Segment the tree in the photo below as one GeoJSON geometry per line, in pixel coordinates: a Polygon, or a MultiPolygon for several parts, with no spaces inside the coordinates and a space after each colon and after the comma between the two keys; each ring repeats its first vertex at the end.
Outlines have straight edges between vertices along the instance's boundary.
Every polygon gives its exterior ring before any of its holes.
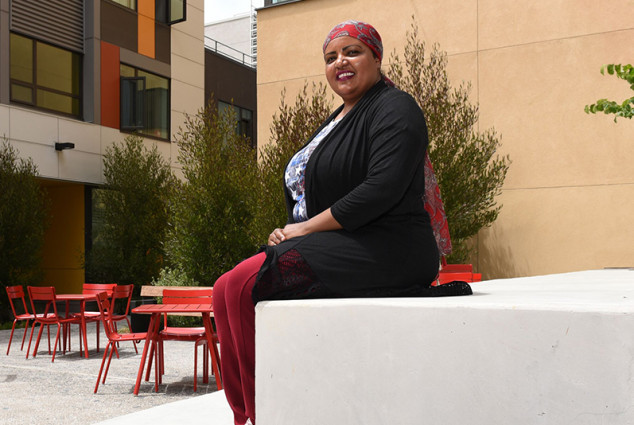
{"type": "Polygon", "coordinates": [[[180,152],[178,158],[185,179],[179,186],[171,203],[172,216],[166,248],[170,259],[185,275],[200,285],[212,285],[221,274],[229,270],[242,260],[254,254],[257,248],[251,230],[254,206],[261,195],[258,190],[256,154],[247,138],[235,131],[235,113],[228,108],[220,116],[211,104],[193,116],[188,116],[184,127],[176,137],[180,152]]]}
{"type": "Polygon", "coordinates": [[[500,138],[493,128],[478,132],[476,126],[479,117],[478,106],[469,102],[470,84],[462,84],[456,88],[451,87],[447,74],[447,55],[434,44],[428,58],[424,57],[426,53],[425,43],[418,40],[418,29],[415,22],[407,34],[407,40],[404,50],[404,69],[397,54],[393,52],[387,76],[401,89],[409,93],[414,97],[425,114],[429,135],[429,153],[440,187],[454,250],[449,260],[456,263],[467,261],[471,249],[468,242],[479,230],[492,224],[496,219],[501,208],[495,199],[500,193],[510,162],[510,157],[495,155],[500,145],[500,138]]]}
{"type": "MultiPolygon", "coordinates": [[[[18,158],[18,151],[4,138],[0,147],[0,288],[15,285],[35,285],[40,284],[43,277],[43,271],[41,267],[42,254],[45,232],[49,223],[49,214],[50,202],[37,180],[38,172],[37,168],[31,159],[18,158]]],[[[6,296],[1,296],[0,301],[0,322],[4,320],[10,310],[6,304],[6,296]]]]}
{"type": "Polygon", "coordinates": [[[159,273],[164,261],[164,246],[168,223],[168,202],[176,182],[169,165],[154,146],[150,149],[145,148],[142,139],[137,136],[128,136],[122,144],[115,143],[106,150],[104,157],[104,189],[95,191],[98,203],[103,207],[103,221],[101,229],[95,232],[92,250],[86,256],[86,271],[89,280],[100,282],[116,282],[122,284],[134,283],[137,290],[144,284],[149,284],[159,273]]]}
{"type": "Polygon", "coordinates": [[[306,143],[319,126],[330,114],[332,110],[332,96],[329,100],[326,94],[326,87],[322,82],[318,85],[313,82],[311,95],[308,94],[308,83],[305,83],[303,89],[297,96],[293,105],[287,104],[285,100],[286,93],[284,89],[281,94],[281,103],[270,127],[271,137],[270,143],[264,146],[260,152],[259,168],[260,182],[260,198],[256,208],[253,234],[260,242],[265,242],[272,230],[278,227],[283,227],[287,220],[287,214],[284,201],[283,177],[285,168],[292,155],[306,143]]]}
{"type": "MultiPolygon", "coordinates": [[[[590,113],[595,114],[599,112],[603,112],[606,114],[615,114],[614,121],[616,122],[618,117],[621,117],[631,119],[634,114],[634,96],[619,103],[606,99],[600,99],[594,104],[586,105],[584,109],[586,113],[590,113]]],[[[634,91],[634,68],[631,64],[626,65],[616,64],[610,64],[602,66],[600,73],[605,76],[605,70],[610,75],[614,75],[618,78],[625,80],[630,84],[630,89],[634,91]]]]}

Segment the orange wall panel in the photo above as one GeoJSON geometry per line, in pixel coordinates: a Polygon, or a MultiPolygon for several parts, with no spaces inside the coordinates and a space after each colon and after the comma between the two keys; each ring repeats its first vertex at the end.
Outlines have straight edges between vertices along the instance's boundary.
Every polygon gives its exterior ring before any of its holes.
{"type": "Polygon", "coordinates": [[[119,108],[120,86],[120,62],[119,47],[102,41],[101,44],[101,125],[118,129],[120,125],[120,112],[119,108]]]}
{"type": "Polygon", "coordinates": [[[155,0],[138,0],[138,53],[155,59],[155,0]]]}
{"type": "Polygon", "coordinates": [[[84,280],[84,272],[81,258],[85,250],[85,242],[84,238],[85,226],[84,184],[62,183],[53,184],[49,183],[45,188],[51,201],[50,225],[46,232],[43,250],[43,260],[42,264],[45,274],[42,284],[55,286],[58,293],[80,293],[84,280]]]}

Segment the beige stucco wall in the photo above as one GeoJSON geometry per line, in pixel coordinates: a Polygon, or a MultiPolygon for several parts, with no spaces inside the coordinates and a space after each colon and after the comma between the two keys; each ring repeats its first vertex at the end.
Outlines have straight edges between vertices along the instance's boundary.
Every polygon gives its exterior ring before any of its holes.
{"type": "MultiPolygon", "coordinates": [[[[187,5],[187,20],[171,26],[171,123],[172,141],[178,140],[175,136],[179,133],[179,129],[184,126],[187,115],[195,115],[204,105],[204,0],[188,0],[187,5]]],[[[169,154],[173,171],[180,176],[181,167],[177,160],[178,154],[178,144],[172,142],[168,146],[170,150],[169,154]]]]}
{"type": "Polygon", "coordinates": [[[586,115],[582,108],[602,96],[622,101],[631,95],[628,85],[619,79],[600,76],[599,69],[605,63],[634,63],[634,0],[604,2],[569,0],[537,0],[530,2],[505,2],[498,0],[397,0],[387,3],[381,0],[306,0],[260,10],[258,14],[258,139],[262,144],[269,140],[271,118],[277,110],[282,89],[287,88],[287,99],[292,100],[306,81],[325,81],[321,53],[323,38],[333,25],[346,19],[364,20],[373,24],[383,36],[386,66],[393,50],[401,51],[413,14],[419,27],[421,37],[429,44],[437,41],[449,56],[449,74],[454,85],[466,80],[473,84],[472,98],[480,104],[480,130],[493,127],[502,135],[502,154],[510,154],[512,162],[499,203],[504,207],[492,228],[482,230],[477,239],[478,252],[473,264],[486,278],[534,275],[617,266],[634,266],[634,166],[634,121],[622,120],[615,124],[611,117],[586,115]]]}

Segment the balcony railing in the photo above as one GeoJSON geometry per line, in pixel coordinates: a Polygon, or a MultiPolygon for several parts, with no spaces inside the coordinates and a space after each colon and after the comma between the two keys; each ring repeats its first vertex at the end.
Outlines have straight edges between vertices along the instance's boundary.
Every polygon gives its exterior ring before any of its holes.
{"type": "Polygon", "coordinates": [[[257,57],[250,55],[209,37],[205,36],[204,38],[205,42],[205,47],[210,50],[214,52],[222,55],[249,67],[256,68],[257,66],[257,57]]]}

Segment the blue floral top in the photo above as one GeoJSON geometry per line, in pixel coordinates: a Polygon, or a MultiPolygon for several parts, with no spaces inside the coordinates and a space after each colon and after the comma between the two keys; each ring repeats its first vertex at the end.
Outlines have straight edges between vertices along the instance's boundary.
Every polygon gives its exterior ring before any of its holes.
{"type": "Polygon", "coordinates": [[[285,171],[285,183],[295,203],[293,210],[293,217],[296,223],[308,220],[304,194],[305,192],[305,169],[311,155],[319,144],[332,130],[341,119],[332,121],[327,125],[314,137],[312,141],[294,155],[290,161],[285,171]]]}

